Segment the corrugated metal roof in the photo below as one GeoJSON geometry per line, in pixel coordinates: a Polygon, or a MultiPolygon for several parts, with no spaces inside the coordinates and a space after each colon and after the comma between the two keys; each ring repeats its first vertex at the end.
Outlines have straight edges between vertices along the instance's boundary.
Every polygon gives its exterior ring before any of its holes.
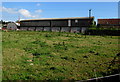
{"type": "Polygon", "coordinates": [[[19,21],[25,21],[38,20],[56,20],[69,19],[93,19],[95,17],[72,17],[68,18],[43,18],[37,19],[33,19],[21,20],[19,21]]]}
{"type": "Polygon", "coordinates": [[[110,18],[108,19],[97,19],[100,20],[120,20],[120,18],[110,18]]]}
{"type": "Polygon", "coordinates": [[[120,19],[98,19],[98,24],[116,24],[114,25],[119,24],[120,24],[120,19]]]}

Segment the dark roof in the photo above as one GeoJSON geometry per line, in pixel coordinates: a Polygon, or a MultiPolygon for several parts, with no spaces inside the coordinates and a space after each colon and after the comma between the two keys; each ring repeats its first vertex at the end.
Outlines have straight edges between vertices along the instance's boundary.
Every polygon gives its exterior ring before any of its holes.
{"type": "Polygon", "coordinates": [[[94,19],[94,17],[72,17],[68,18],[43,18],[37,19],[33,19],[21,20],[19,21],[26,21],[39,20],[58,20],[71,19],[94,19]]]}

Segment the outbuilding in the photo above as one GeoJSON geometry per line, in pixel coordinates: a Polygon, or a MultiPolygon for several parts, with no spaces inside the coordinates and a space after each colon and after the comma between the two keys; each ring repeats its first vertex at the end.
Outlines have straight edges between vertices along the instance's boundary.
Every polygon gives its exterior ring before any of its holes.
{"type": "Polygon", "coordinates": [[[7,24],[7,29],[10,30],[15,30],[19,29],[20,25],[17,23],[12,22],[7,24]]]}
{"type": "Polygon", "coordinates": [[[20,23],[20,30],[24,30],[39,31],[47,31],[62,32],[67,32],[78,33],[82,32],[83,34],[92,24],[93,26],[94,18],[95,17],[73,17],[69,18],[45,18],[37,19],[21,20],[20,23]]]}
{"type": "Polygon", "coordinates": [[[120,28],[120,19],[116,18],[111,19],[113,18],[109,19],[98,19],[98,26],[97,24],[98,27],[107,28],[120,28]]]}

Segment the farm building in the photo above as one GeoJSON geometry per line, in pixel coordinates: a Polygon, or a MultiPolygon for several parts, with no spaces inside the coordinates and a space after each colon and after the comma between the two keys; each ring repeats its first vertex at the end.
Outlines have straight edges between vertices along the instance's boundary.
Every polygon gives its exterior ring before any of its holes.
{"type": "Polygon", "coordinates": [[[17,23],[12,22],[7,24],[7,29],[11,30],[15,30],[19,29],[20,25],[17,23]]]}
{"type": "Polygon", "coordinates": [[[81,32],[84,33],[88,27],[89,28],[92,24],[93,26],[94,21],[94,17],[74,17],[70,18],[44,18],[38,19],[22,20],[20,22],[20,30],[25,30],[40,31],[48,31],[63,32],[70,32],[77,33],[81,32]]]}
{"type": "Polygon", "coordinates": [[[120,19],[98,19],[98,25],[99,27],[108,28],[120,28],[120,19]]]}

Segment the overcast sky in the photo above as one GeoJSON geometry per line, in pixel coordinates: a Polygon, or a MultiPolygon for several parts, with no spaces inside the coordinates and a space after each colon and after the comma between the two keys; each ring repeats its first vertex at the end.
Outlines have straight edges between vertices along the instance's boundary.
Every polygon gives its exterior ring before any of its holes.
{"type": "Polygon", "coordinates": [[[2,19],[6,21],[15,21],[19,19],[19,18],[22,19],[30,19],[47,18],[57,18],[74,17],[88,17],[88,10],[91,9],[92,9],[92,16],[96,17],[95,18],[95,20],[99,18],[117,18],[118,16],[118,2],[2,2],[2,6],[0,8],[0,12],[2,12],[2,19]]]}

